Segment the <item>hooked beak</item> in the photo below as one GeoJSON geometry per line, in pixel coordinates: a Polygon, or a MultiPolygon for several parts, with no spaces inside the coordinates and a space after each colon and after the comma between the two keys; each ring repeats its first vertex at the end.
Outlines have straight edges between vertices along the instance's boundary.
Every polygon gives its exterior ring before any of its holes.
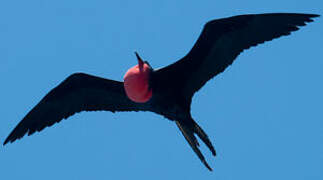
{"type": "Polygon", "coordinates": [[[143,67],[144,62],[143,61],[140,57],[138,53],[136,51],[135,54],[137,58],[139,67],[143,67]]]}

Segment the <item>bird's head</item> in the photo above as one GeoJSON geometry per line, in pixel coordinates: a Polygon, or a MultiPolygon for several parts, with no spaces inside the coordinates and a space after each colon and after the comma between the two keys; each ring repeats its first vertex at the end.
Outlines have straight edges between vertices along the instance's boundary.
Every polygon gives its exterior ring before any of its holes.
{"type": "Polygon", "coordinates": [[[137,52],[135,52],[138,62],[138,64],[132,67],[128,70],[124,76],[124,85],[125,91],[129,99],[130,99],[135,102],[142,103],[146,102],[150,99],[152,95],[152,91],[150,87],[149,86],[149,80],[152,69],[148,63],[148,62],[142,60],[140,56],[139,56],[137,52]]]}

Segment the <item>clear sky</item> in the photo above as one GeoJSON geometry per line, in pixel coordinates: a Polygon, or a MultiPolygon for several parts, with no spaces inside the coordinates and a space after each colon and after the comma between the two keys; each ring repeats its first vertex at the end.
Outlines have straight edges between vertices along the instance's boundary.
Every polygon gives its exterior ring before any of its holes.
{"type": "MultiPolygon", "coordinates": [[[[192,107],[193,116],[209,135],[218,153],[215,159],[203,145],[202,150],[215,172],[209,172],[197,158],[174,123],[152,113],[121,113],[101,112],[81,113],[32,136],[0,148],[0,179],[56,180],[61,179],[152,179],[156,180],[175,179],[234,180],[239,179],[260,180],[285,179],[302,180],[309,179],[316,180],[323,179],[323,57],[323,24],[322,17],[292,35],[275,40],[244,52],[226,71],[211,81],[194,96],[192,107]]],[[[323,0],[273,0],[269,1],[249,0],[240,1],[226,0],[211,0],[199,1],[175,0],[154,1],[94,0],[90,1],[64,0],[49,1],[41,0],[26,1],[18,0],[0,2],[0,113],[0,138],[1,144],[13,128],[40,99],[51,89],[72,73],[83,72],[112,79],[121,80],[127,69],[137,63],[133,52],[136,51],[155,68],[162,67],[179,59],[189,51],[207,21],[218,18],[247,13],[282,12],[314,13],[323,15],[323,0]]]]}

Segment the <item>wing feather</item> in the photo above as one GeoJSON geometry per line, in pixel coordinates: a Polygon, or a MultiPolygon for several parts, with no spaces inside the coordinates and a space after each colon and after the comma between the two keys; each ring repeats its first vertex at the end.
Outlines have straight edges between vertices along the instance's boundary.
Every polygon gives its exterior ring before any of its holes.
{"type": "Polygon", "coordinates": [[[157,70],[156,75],[157,79],[162,83],[167,83],[171,85],[182,93],[184,97],[190,98],[209,80],[226,69],[236,58],[242,51],[251,47],[282,36],[288,35],[293,31],[298,30],[300,26],[304,26],[306,22],[312,22],[314,17],[318,17],[318,15],[310,14],[280,13],[272,13],[270,14],[257,14],[243,15],[220,19],[211,21],[206,24],[199,38],[189,53],[180,60],[164,68],[157,70]]]}
{"type": "Polygon", "coordinates": [[[141,104],[133,102],[126,96],[122,82],[110,80],[82,73],[75,73],[70,76],[60,84],[49,92],[23,119],[14,129],[7,138],[4,143],[12,142],[23,137],[26,134],[30,135],[37,131],[40,131],[47,127],[59,122],[63,119],[67,118],[78,112],[85,111],[97,111],[102,110],[114,112],[119,111],[144,111],[148,109],[147,104],[141,104]]]}

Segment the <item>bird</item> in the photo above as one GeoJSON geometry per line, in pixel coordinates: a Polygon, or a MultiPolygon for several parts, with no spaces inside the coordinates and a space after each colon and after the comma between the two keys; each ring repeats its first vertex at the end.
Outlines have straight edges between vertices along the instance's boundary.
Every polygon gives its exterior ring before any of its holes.
{"type": "Polygon", "coordinates": [[[198,91],[210,80],[230,66],[240,53],[250,48],[279,37],[289,35],[320,15],[314,14],[290,13],[265,13],[263,14],[246,14],[212,20],[205,24],[199,37],[191,49],[184,57],[173,63],[162,68],[154,69],[148,62],[143,60],[136,51],[135,55],[138,63],[126,71],[122,81],[118,81],[99,77],[81,72],[73,73],[44,96],[38,104],[31,109],[6,138],[3,145],[21,138],[27,134],[31,135],[57,123],[79,112],[86,111],[108,111],[113,112],[136,111],[149,111],[158,114],[175,123],[190,146],[200,160],[208,170],[212,170],[199,148],[198,138],[207,146],[213,156],[216,156],[216,151],[209,137],[193,118],[191,114],[191,105],[194,94],[198,91]]]}

